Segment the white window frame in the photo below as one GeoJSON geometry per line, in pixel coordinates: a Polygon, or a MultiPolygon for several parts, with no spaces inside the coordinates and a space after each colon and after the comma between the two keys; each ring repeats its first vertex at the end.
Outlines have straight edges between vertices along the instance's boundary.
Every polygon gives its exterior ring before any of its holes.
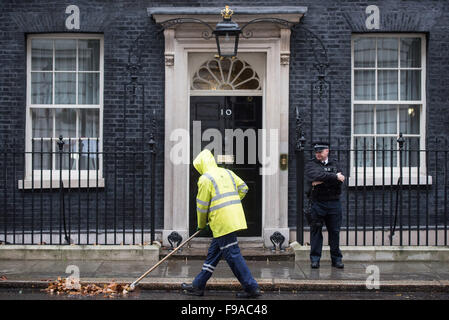
{"type": "MultiPolygon", "coordinates": [[[[26,99],[26,109],[25,150],[26,154],[25,159],[25,176],[24,180],[18,180],[18,189],[45,188],[59,188],[59,182],[62,180],[64,188],[91,187],[104,187],[103,168],[103,114],[104,104],[103,100],[104,92],[104,36],[100,34],[58,33],[58,34],[47,33],[49,34],[36,34],[28,35],[27,40],[27,76],[26,99]],[[52,94],[53,94],[52,104],[31,104],[31,65],[32,51],[31,43],[33,39],[71,39],[82,40],[91,39],[100,40],[100,58],[99,62],[100,66],[99,87],[99,103],[94,105],[84,104],[69,104],[55,105],[54,100],[55,85],[54,87],[55,76],[53,79],[52,94]],[[78,170],[56,169],[50,170],[32,169],[32,157],[30,152],[32,151],[32,108],[46,108],[55,109],[57,105],[58,109],[99,109],[98,164],[98,170],[78,170]]],[[[71,139],[74,144],[79,139],[71,139]]],[[[55,56],[53,52],[53,69],[55,56]]],[[[76,86],[78,92],[78,80],[76,86]]],[[[37,139],[35,143],[40,143],[37,139]]],[[[78,93],[75,98],[78,99],[78,93]]],[[[75,151],[74,155],[78,155],[75,151]]]]}
{"type": "MultiPolygon", "coordinates": [[[[355,148],[355,137],[359,136],[363,137],[367,137],[367,145],[373,137],[393,137],[389,134],[354,134],[354,105],[415,105],[419,106],[420,114],[420,127],[419,134],[403,134],[403,138],[412,137],[420,137],[419,142],[420,150],[425,150],[426,123],[426,34],[418,33],[374,33],[366,34],[358,33],[351,36],[351,150],[355,148]],[[383,70],[399,70],[398,75],[398,100],[378,100],[377,56],[377,46],[376,49],[376,63],[375,67],[370,67],[354,68],[354,40],[360,38],[421,38],[421,68],[403,68],[409,70],[421,70],[421,100],[401,100],[400,70],[402,70],[400,63],[400,42],[399,40],[398,61],[398,67],[394,68],[380,68],[383,70]],[[375,96],[376,100],[355,100],[355,69],[360,70],[375,70],[375,96]]],[[[364,166],[356,168],[355,159],[355,152],[351,151],[350,159],[349,186],[362,186],[385,185],[396,184],[400,174],[400,167],[398,166],[391,168],[389,165],[384,168],[380,167],[366,166],[366,173],[364,166]]],[[[432,184],[432,177],[427,175],[427,170],[425,152],[420,152],[420,168],[404,166],[402,168],[402,184],[432,184]]],[[[376,115],[374,112],[374,125],[376,128],[376,115]]],[[[399,137],[395,136],[394,141],[399,137]]],[[[397,120],[399,123],[399,114],[397,120]]]]}

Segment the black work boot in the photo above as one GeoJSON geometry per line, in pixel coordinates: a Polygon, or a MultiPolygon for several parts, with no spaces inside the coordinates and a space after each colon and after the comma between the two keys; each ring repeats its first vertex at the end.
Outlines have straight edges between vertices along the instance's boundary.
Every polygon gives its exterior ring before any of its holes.
{"type": "Polygon", "coordinates": [[[344,264],[340,261],[336,261],[338,262],[332,262],[332,267],[339,268],[337,269],[342,269],[344,268],[344,264]]]}
{"type": "Polygon", "coordinates": [[[181,286],[181,288],[185,294],[190,295],[199,296],[203,296],[205,291],[195,287],[191,284],[182,283],[181,286]]]}
{"type": "Polygon", "coordinates": [[[261,296],[261,292],[259,288],[257,288],[253,290],[248,292],[247,291],[239,292],[236,295],[237,298],[255,298],[261,296]]]}
{"type": "Polygon", "coordinates": [[[320,265],[319,261],[312,261],[311,264],[311,268],[313,269],[317,269],[321,266],[320,265]]]}

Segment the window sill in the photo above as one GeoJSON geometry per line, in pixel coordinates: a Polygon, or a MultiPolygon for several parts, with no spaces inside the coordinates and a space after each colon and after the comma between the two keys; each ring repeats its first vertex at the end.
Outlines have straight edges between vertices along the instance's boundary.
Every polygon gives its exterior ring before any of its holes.
{"type": "MultiPolygon", "coordinates": [[[[22,190],[33,189],[60,189],[60,179],[46,180],[40,180],[36,179],[33,181],[30,179],[26,179],[24,180],[18,180],[18,189],[22,190]]],[[[97,179],[96,178],[92,179],[83,179],[79,180],[73,179],[70,180],[70,186],[68,179],[62,179],[63,187],[64,189],[87,188],[104,188],[105,184],[104,178],[98,178],[98,186],[97,183],[97,179]]]]}
{"type": "MultiPolygon", "coordinates": [[[[398,182],[399,175],[394,174],[392,178],[390,175],[385,175],[384,177],[376,175],[374,180],[372,175],[367,175],[364,178],[362,173],[361,177],[360,174],[356,179],[353,175],[348,178],[348,187],[354,188],[359,187],[370,186],[368,187],[377,186],[396,186],[398,182]]],[[[421,176],[413,175],[409,176],[403,174],[402,185],[418,185],[423,186],[428,185],[432,185],[432,176],[420,175],[421,176]]]]}

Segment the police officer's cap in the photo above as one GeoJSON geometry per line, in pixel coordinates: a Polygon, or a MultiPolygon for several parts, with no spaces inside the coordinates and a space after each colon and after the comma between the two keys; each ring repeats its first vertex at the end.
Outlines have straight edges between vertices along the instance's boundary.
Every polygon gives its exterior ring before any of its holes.
{"type": "Polygon", "coordinates": [[[314,142],[312,145],[315,152],[320,152],[325,149],[329,149],[329,143],[324,141],[316,141],[318,142],[314,142]]]}

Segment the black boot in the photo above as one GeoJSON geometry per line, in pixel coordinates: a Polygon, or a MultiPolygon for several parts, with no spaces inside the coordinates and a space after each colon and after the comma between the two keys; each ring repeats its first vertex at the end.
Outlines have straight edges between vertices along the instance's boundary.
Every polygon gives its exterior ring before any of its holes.
{"type": "Polygon", "coordinates": [[[197,296],[203,296],[205,291],[198,288],[195,287],[191,284],[182,283],[181,286],[181,288],[185,294],[197,296]]]}
{"type": "Polygon", "coordinates": [[[320,267],[320,263],[318,261],[315,261],[311,262],[311,268],[314,269],[318,269],[320,267]]]}
{"type": "Polygon", "coordinates": [[[255,298],[261,296],[261,292],[259,288],[257,288],[253,290],[248,292],[247,291],[239,292],[236,295],[237,298],[255,298]]]}
{"type": "Polygon", "coordinates": [[[344,268],[344,264],[340,261],[336,261],[338,262],[332,262],[332,267],[339,268],[337,269],[342,269],[344,268]]]}

